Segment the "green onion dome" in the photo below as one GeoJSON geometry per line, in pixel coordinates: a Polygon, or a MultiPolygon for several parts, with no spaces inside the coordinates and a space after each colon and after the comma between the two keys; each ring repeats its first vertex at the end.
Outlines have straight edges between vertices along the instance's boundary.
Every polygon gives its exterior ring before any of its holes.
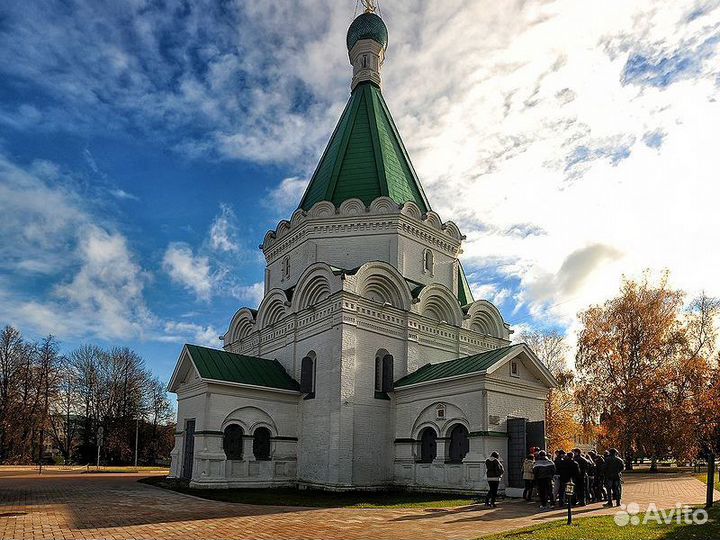
{"type": "Polygon", "coordinates": [[[366,12],[358,16],[351,24],[348,30],[347,37],[347,47],[350,51],[358,41],[364,39],[371,39],[380,44],[383,48],[387,48],[388,40],[388,31],[386,26],[381,17],[373,13],[366,12]]]}

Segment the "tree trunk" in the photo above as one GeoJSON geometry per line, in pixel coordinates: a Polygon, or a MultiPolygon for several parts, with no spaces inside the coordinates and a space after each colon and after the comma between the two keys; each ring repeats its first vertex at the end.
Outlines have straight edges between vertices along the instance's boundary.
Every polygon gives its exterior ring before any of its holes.
{"type": "Polygon", "coordinates": [[[656,455],[653,455],[651,459],[650,472],[657,472],[658,468],[658,459],[656,455]]]}

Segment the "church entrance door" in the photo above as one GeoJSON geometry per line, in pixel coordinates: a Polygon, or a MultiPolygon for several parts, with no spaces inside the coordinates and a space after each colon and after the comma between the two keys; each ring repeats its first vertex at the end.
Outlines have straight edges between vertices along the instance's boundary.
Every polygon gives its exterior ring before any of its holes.
{"type": "Polygon", "coordinates": [[[195,419],[186,420],[184,439],[184,450],[182,474],[182,478],[189,480],[192,478],[192,473],[194,458],[194,456],[195,419]]]}

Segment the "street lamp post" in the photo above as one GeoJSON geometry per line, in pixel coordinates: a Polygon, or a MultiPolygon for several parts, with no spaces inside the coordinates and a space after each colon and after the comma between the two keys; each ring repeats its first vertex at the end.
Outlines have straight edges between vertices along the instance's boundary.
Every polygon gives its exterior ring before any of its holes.
{"type": "Polygon", "coordinates": [[[714,498],[716,462],[715,461],[715,453],[710,452],[707,459],[707,483],[706,504],[706,508],[711,508],[713,505],[714,498]]]}
{"type": "Polygon", "coordinates": [[[103,438],[103,427],[99,425],[97,432],[96,439],[97,437],[97,457],[96,468],[99,469],[100,457],[100,452],[102,444],[103,438]]]}
{"type": "Polygon", "coordinates": [[[567,502],[568,508],[568,512],[567,525],[572,525],[572,508],[574,492],[575,488],[575,484],[570,480],[565,487],[565,495],[567,502]]]}
{"type": "Polygon", "coordinates": [[[136,420],[135,441],[134,466],[136,470],[138,466],[138,447],[139,425],[139,416],[136,420]]]}

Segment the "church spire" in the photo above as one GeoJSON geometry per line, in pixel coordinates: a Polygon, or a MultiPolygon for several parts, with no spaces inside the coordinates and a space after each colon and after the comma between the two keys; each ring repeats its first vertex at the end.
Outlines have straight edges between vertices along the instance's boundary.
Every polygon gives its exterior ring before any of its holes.
{"type": "Polygon", "coordinates": [[[359,83],[368,81],[380,86],[381,82],[380,73],[388,43],[388,31],[381,17],[375,13],[377,7],[375,0],[362,0],[366,10],[354,20],[348,29],[347,40],[347,45],[350,63],[353,67],[353,76],[351,86],[353,91],[359,83]]]}
{"type": "Polygon", "coordinates": [[[353,66],[352,93],[300,203],[300,208],[308,210],[319,201],[331,201],[338,207],[343,201],[353,198],[360,199],[367,207],[377,198],[383,196],[388,197],[400,204],[410,201],[414,202],[423,213],[431,209],[380,89],[380,70],[388,42],[388,32],[383,20],[375,13],[376,1],[364,0],[365,11],[351,23],[347,36],[347,45],[350,61],[353,66]]]}

